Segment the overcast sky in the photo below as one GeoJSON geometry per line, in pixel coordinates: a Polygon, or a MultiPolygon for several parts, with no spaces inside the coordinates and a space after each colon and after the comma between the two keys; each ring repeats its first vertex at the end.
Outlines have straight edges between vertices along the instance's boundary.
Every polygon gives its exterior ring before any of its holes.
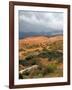
{"type": "Polygon", "coordinates": [[[28,11],[20,10],[19,13],[19,31],[22,32],[43,32],[56,31],[57,30],[58,31],[62,31],[63,29],[63,13],[61,12],[57,13],[59,12],[52,12],[38,11],[28,11]]]}

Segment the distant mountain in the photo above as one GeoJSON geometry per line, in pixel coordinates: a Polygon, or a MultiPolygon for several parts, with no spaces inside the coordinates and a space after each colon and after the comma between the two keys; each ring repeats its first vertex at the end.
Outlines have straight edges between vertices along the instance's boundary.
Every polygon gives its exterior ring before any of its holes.
{"type": "Polygon", "coordinates": [[[63,31],[62,30],[60,31],[56,31],[44,32],[45,31],[39,32],[19,32],[19,39],[26,38],[24,37],[36,36],[48,36],[59,35],[63,35],[63,31]]]}

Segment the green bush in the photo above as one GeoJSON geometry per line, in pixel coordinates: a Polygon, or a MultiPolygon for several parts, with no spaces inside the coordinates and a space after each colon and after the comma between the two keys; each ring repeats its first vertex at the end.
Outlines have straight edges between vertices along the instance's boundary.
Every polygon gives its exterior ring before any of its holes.
{"type": "Polygon", "coordinates": [[[47,71],[48,73],[52,73],[56,71],[57,69],[57,65],[55,64],[49,64],[47,67],[47,71]]]}
{"type": "Polygon", "coordinates": [[[62,60],[61,58],[63,57],[63,53],[56,51],[52,51],[44,50],[46,51],[42,51],[38,56],[44,58],[48,58],[48,59],[50,62],[53,58],[53,60],[57,59],[61,59],[62,60]]]}
{"type": "Polygon", "coordinates": [[[37,63],[36,60],[32,60],[32,63],[30,64],[35,65],[37,63]]]}
{"type": "Polygon", "coordinates": [[[27,66],[28,65],[28,61],[26,60],[19,60],[19,64],[25,66],[27,66]]]}

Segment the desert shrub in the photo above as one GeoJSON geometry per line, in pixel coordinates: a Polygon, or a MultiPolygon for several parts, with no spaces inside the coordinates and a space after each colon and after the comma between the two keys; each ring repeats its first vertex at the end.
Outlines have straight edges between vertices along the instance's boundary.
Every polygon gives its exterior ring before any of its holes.
{"type": "Polygon", "coordinates": [[[39,78],[43,77],[43,75],[44,74],[40,73],[38,75],[39,78]]]}
{"type": "Polygon", "coordinates": [[[23,75],[21,74],[19,74],[19,79],[23,79],[23,75]]]}
{"type": "Polygon", "coordinates": [[[49,50],[45,47],[44,46],[43,51],[47,51],[49,50]]]}
{"type": "Polygon", "coordinates": [[[33,55],[29,55],[24,59],[29,60],[33,58],[33,55]]]}
{"type": "Polygon", "coordinates": [[[28,65],[28,61],[26,60],[19,60],[19,64],[23,65],[24,66],[28,65]]]}
{"type": "Polygon", "coordinates": [[[38,68],[37,70],[35,70],[34,76],[38,78],[40,78],[44,76],[42,69],[41,72],[38,68]]]}
{"type": "Polygon", "coordinates": [[[63,57],[59,57],[58,61],[57,59],[58,63],[63,63],[63,57]]]}
{"type": "Polygon", "coordinates": [[[55,64],[49,64],[47,67],[47,71],[48,73],[52,73],[56,71],[57,67],[57,65],[55,64]]]}
{"type": "Polygon", "coordinates": [[[26,51],[26,49],[24,48],[19,48],[19,52],[22,51],[26,51]]]}
{"type": "Polygon", "coordinates": [[[21,47],[19,50],[20,53],[20,51],[24,51],[23,47],[22,49],[21,47]]]}
{"type": "Polygon", "coordinates": [[[35,58],[34,58],[30,60],[29,63],[30,67],[32,65],[40,65],[38,63],[40,62],[35,58]]]}
{"type": "Polygon", "coordinates": [[[40,75],[41,73],[43,77],[44,76],[47,74],[47,70],[46,66],[44,66],[41,64],[39,64],[39,69],[38,67],[39,73],[40,75]]]}
{"type": "Polygon", "coordinates": [[[44,58],[48,57],[48,52],[47,51],[43,51],[37,56],[44,58]]]}
{"type": "Polygon", "coordinates": [[[30,72],[26,71],[22,74],[28,76],[30,72]]]}
{"type": "Polygon", "coordinates": [[[37,63],[36,60],[32,59],[32,60],[31,64],[34,65],[37,63]]]}
{"type": "Polygon", "coordinates": [[[25,48],[30,49],[33,48],[31,49],[39,47],[39,45],[34,45],[36,44],[30,45],[28,44],[23,47],[25,48]]]}
{"type": "Polygon", "coordinates": [[[31,46],[27,44],[23,46],[25,47],[23,48],[29,49],[30,47],[31,46]]]}
{"type": "Polygon", "coordinates": [[[47,73],[47,68],[46,67],[42,67],[42,68],[41,72],[44,77],[47,73]]]}
{"type": "Polygon", "coordinates": [[[49,45],[49,49],[54,50],[63,50],[63,40],[61,40],[56,42],[55,42],[49,45]]]}
{"type": "Polygon", "coordinates": [[[19,60],[19,64],[23,65],[24,66],[29,66],[38,64],[38,61],[35,57],[31,56],[29,57],[27,57],[23,60],[19,60]]]}
{"type": "Polygon", "coordinates": [[[34,44],[33,43],[32,48],[36,48],[40,46],[36,44],[34,44]]]}
{"type": "Polygon", "coordinates": [[[38,49],[36,49],[35,52],[40,52],[40,50],[38,49]]]}
{"type": "Polygon", "coordinates": [[[32,52],[28,53],[28,54],[25,59],[28,60],[32,59],[33,58],[38,57],[36,56],[40,53],[36,52],[32,52]]]}
{"type": "Polygon", "coordinates": [[[42,51],[38,56],[42,58],[48,58],[49,61],[56,60],[56,59],[62,61],[63,59],[63,53],[57,51],[53,51],[45,50],[47,51],[42,51]]]}

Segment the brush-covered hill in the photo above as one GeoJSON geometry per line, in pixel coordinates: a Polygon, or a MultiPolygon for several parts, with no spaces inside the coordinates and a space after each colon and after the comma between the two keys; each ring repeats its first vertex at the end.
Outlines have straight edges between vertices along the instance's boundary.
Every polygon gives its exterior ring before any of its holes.
{"type": "Polygon", "coordinates": [[[20,74],[20,79],[25,78],[32,78],[47,77],[59,77],[63,76],[63,36],[61,35],[59,36],[50,36],[52,37],[44,36],[39,36],[29,37],[22,39],[19,40],[19,68],[20,72],[23,72],[21,73],[20,74]]]}
{"type": "Polygon", "coordinates": [[[56,41],[63,40],[63,36],[54,36],[50,37],[44,36],[33,36],[35,37],[30,37],[22,39],[19,40],[19,47],[21,48],[25,46],[26,45],[37,45],[49,43],[52,43],[56,41]]]}

